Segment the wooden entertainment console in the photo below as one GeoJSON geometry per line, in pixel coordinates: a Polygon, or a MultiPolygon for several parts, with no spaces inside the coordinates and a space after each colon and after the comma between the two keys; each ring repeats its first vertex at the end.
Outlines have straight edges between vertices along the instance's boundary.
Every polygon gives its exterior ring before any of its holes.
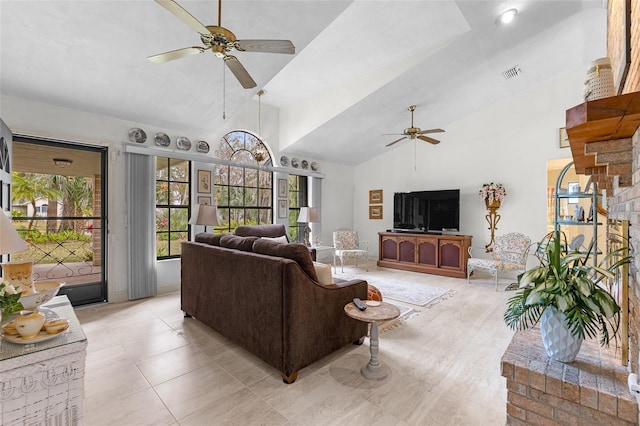
{"type": "Polygon", "coordinates": [[[395,232],[379,232],[379,255],[378,266],[428,273],[460,278],[466,278],[467,268],[468,250],[471,245],[472,236],[466,235],[456,235],[395,232]]]}

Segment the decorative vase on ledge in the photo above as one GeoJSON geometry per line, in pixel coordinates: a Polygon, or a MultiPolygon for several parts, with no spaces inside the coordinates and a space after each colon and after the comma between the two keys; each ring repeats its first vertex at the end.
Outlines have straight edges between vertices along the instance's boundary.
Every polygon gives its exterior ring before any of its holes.
{"type": "Polygon", "coordinates": [[[540,319],[540,329],[543,344],[548,355],[551,359],[565,363],[574,361],[580,350],[583,340],[573,335],[567,325],[565,313],[559,311],[553,306],[548,306],[544,311],[540,319]]]}

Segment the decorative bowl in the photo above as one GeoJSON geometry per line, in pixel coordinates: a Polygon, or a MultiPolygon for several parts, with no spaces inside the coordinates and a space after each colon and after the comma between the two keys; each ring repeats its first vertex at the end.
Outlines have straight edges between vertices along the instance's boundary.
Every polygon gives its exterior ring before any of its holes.
{"type": "Polygon", "coordinates": [[[35,281],[34,285],[36,289],[36,293],[21,296],[19,300],[22,304],[25,310],[33,310],[42,304],[53,298],[57,294],[59,290],[65,283],[60,281],[35,281]]]}

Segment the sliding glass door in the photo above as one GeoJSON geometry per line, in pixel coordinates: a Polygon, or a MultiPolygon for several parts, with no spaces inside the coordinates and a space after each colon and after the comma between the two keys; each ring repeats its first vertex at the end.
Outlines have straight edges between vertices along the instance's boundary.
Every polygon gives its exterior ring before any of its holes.
{"type": "Polygon", "coordinates": [[[66,294],[74,305],[106,301],[107,295],[106,262],[106,148],[14,136],[13,144],[12,199],[11,207],[14,225],[28,245],[28,250],[11,255],[11,261],[33,260],[34,280],[60,280],[66,283],[59,294],[66,294]]]}

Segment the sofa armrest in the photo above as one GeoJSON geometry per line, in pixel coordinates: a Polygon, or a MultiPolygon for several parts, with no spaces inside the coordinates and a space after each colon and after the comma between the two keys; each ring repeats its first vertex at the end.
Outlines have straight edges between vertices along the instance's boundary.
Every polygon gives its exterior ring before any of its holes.
{"type": "Polygon", "coordinates": [[[291,355],[288,365],[284,365],[284,373],[294,372],[307,365],[304,361],[310,359],[317,360],[343,346],[357,340],[366,335],[367,331],[367,323],[355,320],[347,316],[344,311],[344,306],[357,297],[363,300],[367,298],[368,283],[363,280],[352,280],[330,285],[323,285],[310,280],[296,264],[296,268],[287,268],[283,282],[285,327],[283,334],[284,338],[285,351],[291,355]]]}

